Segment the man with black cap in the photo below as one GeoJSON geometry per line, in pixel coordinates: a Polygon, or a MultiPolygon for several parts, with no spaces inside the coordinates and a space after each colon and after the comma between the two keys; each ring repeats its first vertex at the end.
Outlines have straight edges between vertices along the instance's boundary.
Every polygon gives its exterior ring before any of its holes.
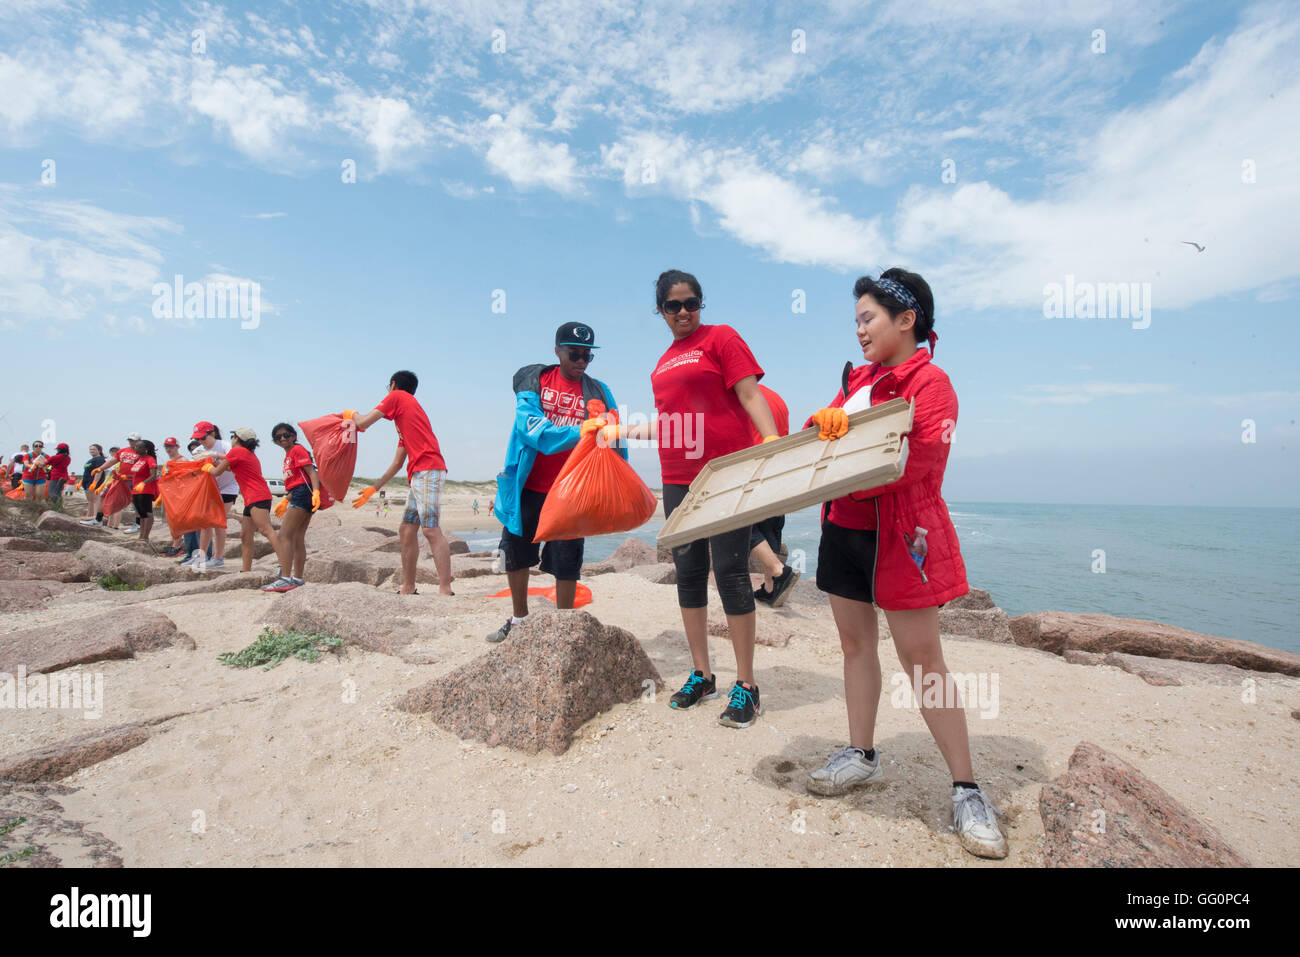
{"type": "MultiPolygon", "coordinates": [[[[567,322],[556,331],[554,352],[559,364],[539,364],[522,367],[514,374],[513,387],[516,397],[515,419],[503,470],[497,477],[495,513],[504,526],[499,546],[512,596],[513,616],[486,640],[495,642],[506,639],[512,627],[528,615],[527,594],[530,568],[539,564],[539,547],[533,540],[546,496],[582,432],[584,421],[617,408],[613,394],[604,383],[585,374],[596,349],[594,331],[583,323],[567,322]]],[[[573,608],[583,555],[584,539],[549,542],[540,551],[541,570],[555,576],[558,608],[573,608]]],[[[619,442],[618,449],[626,460],[626,447],[619,442]]]]}

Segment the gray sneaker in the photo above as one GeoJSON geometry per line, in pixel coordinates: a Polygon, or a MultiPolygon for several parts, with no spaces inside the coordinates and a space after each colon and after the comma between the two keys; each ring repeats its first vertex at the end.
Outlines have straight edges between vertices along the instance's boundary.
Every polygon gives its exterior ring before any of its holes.
{"type": "Polygon", "coordinates": [[[992,803],[981,789],[954,788],[952,794],[954,821],[953,826],[963,847],[977,857],[1001,859],[1008,855],[1007,844],[995,817],[1002,814],[992,803]]]}
{"type": "Polygon", "coordinates": [[[512,627],[512,619],[508,619],[504,625],[496,631],[486,637],[486,641],[495,643],[503,641],[508,635],[512,627]]]}
{"type": "Polygon", "coordinates": [[[826,796],[837,796],[845,794],[851,790],[883,779],[883,770],[880,763],[880,750],[876,749],[873,761],[867,761],[855,747],[844,747],[834,752],[823,767],[810,773],[806,783],[807,789],[813,793],[826,796]]]}

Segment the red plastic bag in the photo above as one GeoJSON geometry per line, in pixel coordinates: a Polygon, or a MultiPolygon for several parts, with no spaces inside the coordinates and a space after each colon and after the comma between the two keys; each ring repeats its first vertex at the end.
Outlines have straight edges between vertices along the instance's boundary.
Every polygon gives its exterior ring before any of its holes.
{"type": "Polygon", "coordinates": [[[105,515],[112,515],[122,510],[131,503],[132,491],[132,484],[126,479],[114,479],[109,489],[104,493],[100,508],[105,515]]]}
{"type": "Polygon", "coordinates": [[[597,441],[598,431],[593,431],[579,440],[546,497],[539,519],[535,542],[565,540],[633,530],[653,517],[658,504],[654,495],[616,449],[597,441]]]}
{"type": "Polygon", "coordinates": [[[169,529],[174,536],[206,528],[225,527],[227,519],[224,506],[216,483],[211,475],[202,470],[207,459],[171,462],[157,481],[169,529]]]}
{"type": "MultiPolygon", "coordinates": [[[[579,608],[590,603],[593,599],[590,589],[579,581],[575,586],[575,592],[574,609],[579,608]]],[[[527,595],[534,597],[545,597],[557,604],[556,585],[547,588],[533,587],[527,589],[527,595]]],[[[508,597],[511,593],[509,588],[489,596],[490,597],[508,597]]]]}
{"type": "Polygon", "coordinates": [[[24,487],[20,484],[18,486],[10,491],[5,493],[5,497],[14,500],[20,500],[24,499],[25,495],[24,487]]]}
{"type": "Polygon", "coordinates": [[[345,420],[338,414],[330,414],[312,420],[299,422],[298,425],[311,448],[322,489],[322,509],[326,508],[324,492],[328,491],[332,500],[342,501],[346,498],[355,468],[357,451],[357,430],[351,420],[345,420]]]}

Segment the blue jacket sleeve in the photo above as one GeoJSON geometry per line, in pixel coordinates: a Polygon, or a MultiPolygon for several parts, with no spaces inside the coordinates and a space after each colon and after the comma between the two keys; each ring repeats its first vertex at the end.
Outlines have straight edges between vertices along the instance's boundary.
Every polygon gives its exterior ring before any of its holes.
{"type": "Polygon", "coordinates": [[[517,394],[515,432],[522,443],[542,454],[551,454],[569,449],[576,445],[580,437],[579,426],[557,426],[548,419],[542,409],[535,393],[522,392],[517,394]]]}

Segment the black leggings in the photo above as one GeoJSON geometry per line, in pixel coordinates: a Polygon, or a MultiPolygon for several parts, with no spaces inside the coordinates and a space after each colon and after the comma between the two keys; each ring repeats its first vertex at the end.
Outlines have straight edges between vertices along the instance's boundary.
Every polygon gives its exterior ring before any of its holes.
{"type": "MultiPolygon", "coordinates": [[[[676,573],[679,604],[682,609],[708,607],[707,590],[711,555],[714,574],[724,611],[728,615],[748,614],[755,611],[753,587],[748,570],[750,525],[704,539],[700,539],[672,549],[676,573]]],[[[663,488],[663,501],[666,519],[680,505],[690,486],[665,484],[663,488]]]]}

